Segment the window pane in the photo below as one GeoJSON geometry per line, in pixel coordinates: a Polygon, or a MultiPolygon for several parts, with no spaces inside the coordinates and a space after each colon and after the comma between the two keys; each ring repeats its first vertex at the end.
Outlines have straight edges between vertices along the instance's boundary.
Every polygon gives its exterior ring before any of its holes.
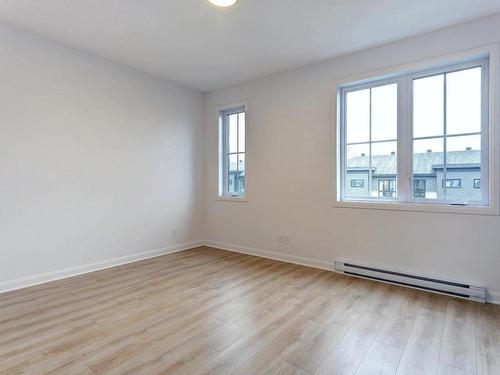
{"type": "Polygon", "coordinates": [[[346,93],[346,137],[347,143],[365,142],[369,141],[369,130],[370,108],[370,89],[361,90],[346,93]]]}
{"type": "Polygon", "coordinates": [[[223,171],[220,175],[219,188],[219,194],[234,197],[243,197],[245,189],[245,111],[245,107],[237,107],[219,111],[220,132],[219,137],[220,141],[219,148],[221,152],[219,162],[223,171]]]}
{"type": "Polygon", "coordinates": [[[430,77],[415,79],[413,82],[413,129],[414,137],[440,136],[444,134],[444,75],[438,75],[430,77]]]}
{"type": "Polygon", "coordinates": [[[447,106],[447,135],[456,134],[481,132],[481,67],[464,70],[447,74],[446,80],[447,106]]]}
{"type": "Polygon", "coordinates": [[[372,89],[372,101],[371,105],[372,113],[372,130],[371,128],[372,141],[393,140],[397,138],[397,84],[392,84],[388,85],[376,87],[372,89]]]}
{"type": "Polygon", "coordinates": [[[239,195],[244,195],[245,191],[245,155],[244,153],[240,153],[239,155],[238,153],[238,171],[236,183],[236,190],[239,195]]]}
{"type": "Polygon", "coordinates": [[[241,171],[245,172],[245,154],[243,153],[239,153],[238,156],[238,170],[241,171]]]}
{"type": "Polygon", "coordinates": [[[441,181],[443,177],[443,168],[444,160],[443,153],[444,147],[443,138],[415,140],[413,143],[413,197],[423,199],[444,199],[444,191],[441,186],[437,181],[441,181]]]}
{"type": "Polygon", "coordinates": [[[394,198],[397,196],[396,189],[397,167],[397,141],[389,142],[372,143],[372,181],[371,185],[372,189],[371,197],[388,198],[394,198]]]}
{"type": "Polygon", "coordinates": [[[363,143],[365,144],[349,145],[346,148],[346,166],[349,168],[356,168],[363,167],[368,168],[369,162],[369,157],[368,159],[369,151],[369,143],[363,143]]]}
{"type": "Polygon", "coordinates": [[[237,144],[238,138],[237,140],[238,134],[237,130],[238,128],[238,114],[233,114],[228,116],[229,117],[228,126],[228,152],[230,153],[237,152],[237,144]]]}
{"type": "Polygon", "coordinates": [[[481,175],[481,135],[475,135],[473,136],[467,136],[447,137],[446,170],[446,199],[452,201],[464,201],[481,200],[481,189],[474,186],[474,179],[480,179],[481,175]]]}
{"type": "Polygon", "coordinates": [[[385,162],[390,161],[394,164],[391,164],[389,169],[384,167],[384,171],[389,171],[396,173],[397,169],[395,164],[396,160],[397,146],[397,141],[393,141],[391,142],[382,142],[372,143],[372,158],[373,156],[372,164],[376,155],[385,157],[381,159],[385,162]]]}
{"type": "Polygon", "coordinates": [[[238,172],[237,154],[232,154],[227,156],[228,160],[227,165],[227,175],[228,181],[227,190],[229,194],[237,194],[238,172]]]}
{"type": "Polygon", "coordinates": [[[461,136],[447,137],[447,148],[448,156],[450,156],[450,152],[460,152],[455,155],[459,155],[464,158],[465,158],[464,162],[467,162],[471,160],[471,153],[467,152],[466,153],[463,151],[476,151],[473,153],[477,159],[474,159],[475,162],[480,163],[481,135],[473,135],[471,136],[461,136]]]}
{"type": "Polygon", "coordinates": [[[245,152],[245,113],[243,112],[238,114],[239,118],[239,124],[238,143],[238,151],[241,152],[245,152]]]}
{"type": "Polygon", "coordinates": [[[369,143],[364,144],[352,145],[346,147],[345,176],[344,175],[345,183],[345,196],[353,198],[369,198],[368,181],[369,157],[369,143]]]}

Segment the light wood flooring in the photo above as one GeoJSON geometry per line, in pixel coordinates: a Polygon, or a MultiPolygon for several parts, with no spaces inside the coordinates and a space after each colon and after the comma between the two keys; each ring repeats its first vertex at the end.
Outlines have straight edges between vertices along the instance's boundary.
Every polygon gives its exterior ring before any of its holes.
{"type": "Polygon", "coordinates": [[[249,374],[255,375],[362,374],[439,374],[500,374],[500,308],[345,276],[330,272],[204,247],[151,259],[0,295],[0,374],[60,374],[83,375],[120,374],[249,374]]]}

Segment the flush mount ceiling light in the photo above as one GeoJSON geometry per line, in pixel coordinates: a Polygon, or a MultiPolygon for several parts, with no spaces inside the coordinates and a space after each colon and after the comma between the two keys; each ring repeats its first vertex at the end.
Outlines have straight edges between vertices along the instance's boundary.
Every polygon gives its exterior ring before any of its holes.
{"type": "Polygon", "coordinates": [[[216,6],[221,7],[228,7],[232,6],[237,3],[238,0],[208,0],[210,3],[216,6]]]}

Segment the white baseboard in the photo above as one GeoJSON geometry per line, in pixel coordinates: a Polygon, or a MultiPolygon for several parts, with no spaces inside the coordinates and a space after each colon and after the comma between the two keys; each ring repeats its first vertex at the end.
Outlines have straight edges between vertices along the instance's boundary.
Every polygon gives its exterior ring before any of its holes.
{"type": "MultiPolygon", "coordinates": [[[[334,271],[334,262],[325,261],[283,253],[254,248],[216,241],[196,241],[188,243],[180,244],[149,251],[89,264],[64,269],[42,274],[0,283],[0,294],[5,292],[58,280],[113,267],[177,252],[183,251],[198,247],[203,245],[224,250],[256,256],[325,270],[334,271]]],[[[500,292],[491,291],[487,290],[487,302],[500,305],[500,292]]]]}
{"type": "Polygon", "coordinates": [[[191,249],[203,245],[204,241],[196,241],[188,243],[174,245],[145,252],[138,253],[126,256],[88,264],[36,275],[0,283],[0,294],[5,292],[54,281],[104,269],[126,264],[146,259],[191,249]]]}
{"type": "MultiPolygon", "coordinates": [[[[205,241],[204,245],[225,250],[272,259],[275,260],[307,266],[335,272],[334,267],[334,262],[330,262],[326,261],[302,257],[288,254],[253,248],[216,241],[205,241]]],[[[500,292],[487,291],[487,295],[486,302],[500,305],[500,292]]]]}
{"type": "Polygon", "coordinates": [[[321,269],[330,271],[334,271],[334,266],[333,262],[309,258],[288,254],[243,246],[236,245],[223,242],[213,241],[205,241],[204,245],[229,251],[252,255],[275,260],[321,269]]]}

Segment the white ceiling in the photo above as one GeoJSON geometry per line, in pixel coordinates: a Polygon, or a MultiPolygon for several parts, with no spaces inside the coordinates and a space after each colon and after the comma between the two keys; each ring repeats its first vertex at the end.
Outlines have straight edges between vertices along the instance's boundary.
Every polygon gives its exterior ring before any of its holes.
{"type": "Polygon", "coordinates": [[[240,0],[235,7],[227,9],[214,8],[204,0],[0,0],[0,19],[10,24],[105,57],[109,59],[199,90],[206,91],[228,86],[248,80],[418,34],[487,15],[500,11],[500,0],[240,0]]]}

